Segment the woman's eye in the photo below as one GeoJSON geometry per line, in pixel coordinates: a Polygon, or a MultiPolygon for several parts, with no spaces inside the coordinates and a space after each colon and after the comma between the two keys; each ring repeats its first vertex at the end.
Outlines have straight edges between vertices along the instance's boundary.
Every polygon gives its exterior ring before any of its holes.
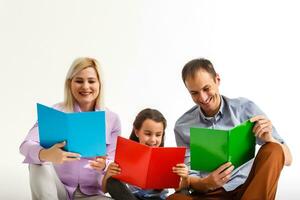
{"type": "Polygon", "coordinates": [[[77,83],[83,83],[83,81],[79,80],[74,81],[77,83]]]}

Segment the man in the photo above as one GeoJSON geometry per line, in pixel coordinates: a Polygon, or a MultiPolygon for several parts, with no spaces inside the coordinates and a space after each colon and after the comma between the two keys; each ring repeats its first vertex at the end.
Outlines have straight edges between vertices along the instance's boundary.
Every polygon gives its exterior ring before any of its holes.
{"type": "Polygon", "coordinates": [[[186,194],[180,193],[176,193],[168,197],[168,200],[180,199],[181,200],[187,199],[192,200],[201,199],[207,199],[211,200],[218,199],[230,200],[237,199],[257,199],[261,200],[266,199],[275,199],[278,180],[282,169],[284,165],[290,165],[292,161],[292,157],[288,147],[272,125],[272,123],[258,107],[255,103],[245,98],[230,99],[219,94],[220,77],[215,71],[212,64],[209,60],[201,58],[192,60],[185,65],[182,71],[182,79],[193,100],[197,105],[190,109],[177,120],[174,128],[176,140],[178,146],[186,146],[188,150],[186,154],[185,163],[190,167],[190,153],[189,148],[190,142],[190,127],[201,127],[227,130],[249,119],[254,123],[253,132],[257,138],[257,142],[261,147],[253,161],[253,159],[236,169],[232,166],[230,162],[224,164],[214,171],[210,173],[191,170],[186,184],[191,193],[186,194]]]}

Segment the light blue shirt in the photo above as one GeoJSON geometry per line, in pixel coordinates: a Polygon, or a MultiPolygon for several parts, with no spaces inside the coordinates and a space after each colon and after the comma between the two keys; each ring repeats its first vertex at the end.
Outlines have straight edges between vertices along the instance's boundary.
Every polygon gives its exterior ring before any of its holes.
{"type": "MultiPolygon", "coordinates": [[[[177,146],[183,146],[187,147],[185,158],[185,164],[190,168],[190,127],[199,127],[216,129],[227,130],[232,128],[249,119],[254,116],[258,115],[262,115],[266,116],[258,106],[253,102],[245,98],[230,99],[224,96],[221,96],[221,105],[219,110],[215,116],[211,117],[206,117],[203,113],[199,106],[194,106],[180,117],[177,121],[174,129],[177,146]]],[[[231,191],[233,190],[245,182],[251,169],[254,159],[252,159],[246,163],[233,171],[230,180],[222,187],[227,191],[231,191]]],[[[209,173],[198,171],[190,170],[190,175],[195,176],[206,177],[209,173]]],[[[275,139],[282,143],[284,143],[283,139],[279,135],[273,126],[273,130],[272,134],[275,139]]],[[[261,145],[264,143],[257,138],[257,144],[261,145]]]]}

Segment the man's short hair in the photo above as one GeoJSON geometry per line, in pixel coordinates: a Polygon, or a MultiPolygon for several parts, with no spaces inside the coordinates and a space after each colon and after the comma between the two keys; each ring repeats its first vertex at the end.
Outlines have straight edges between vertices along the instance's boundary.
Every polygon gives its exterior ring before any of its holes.
{"type": "Polygon", "coordinates": [[[185,84],[186,79],[190,77],[193,79],[197,71],[201,70],[205,70],[207,72],[211,75],[214,80],[216,76],[217,75],[214,68],[212,63],[207,59],[203,58],[197,58],[199,59],[194,59],[185,64],[185,65],[182,70],[182,79],[185,84]]]}

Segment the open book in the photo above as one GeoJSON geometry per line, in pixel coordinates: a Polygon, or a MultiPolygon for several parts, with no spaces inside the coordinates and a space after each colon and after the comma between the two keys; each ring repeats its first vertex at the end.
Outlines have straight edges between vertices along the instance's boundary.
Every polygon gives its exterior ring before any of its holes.
{"type": "Polygon", "coordinates": [[[254,124],[247,120],[241,124],[229,130],[220,130],[204,128],[190,128],[190,140],[191,162],[191,169],[210,172],[213,171],[223,164],[227,162],[231,162],[234,166],[236,168],[253,158],[255,154],[255,137],[252,130],[254,124]]]}
{"type": "Polygon", "coordinates": [[[175,167],[175,164],[184,163],[185,147],[150,147],[131,140],[126,139],[119,136],[117,140],[117,145],[115,158],[115,162],[120,166],[121,170],[121,174],[113,177],[120,180],[143,189],[154,189],[173,188],[177,188],[179,185],[180,177],[176,174],[172,172],[172,167],[175,167]]]}
{"type": "Polygon", "coordinates": [[[52,108],[45,106],[41,104],[37,104],[38,122],[40,143],[44,148],[48,148],[54,145],[54,144],[66,141],[66,144],[64,148],[66,151],[78,153],[83,157],[87,157],[102,156],[106,155],[106,142],[105,113],[104,111],[86,112],[80,112],[68,113],[62,112],[52,108]]]}

